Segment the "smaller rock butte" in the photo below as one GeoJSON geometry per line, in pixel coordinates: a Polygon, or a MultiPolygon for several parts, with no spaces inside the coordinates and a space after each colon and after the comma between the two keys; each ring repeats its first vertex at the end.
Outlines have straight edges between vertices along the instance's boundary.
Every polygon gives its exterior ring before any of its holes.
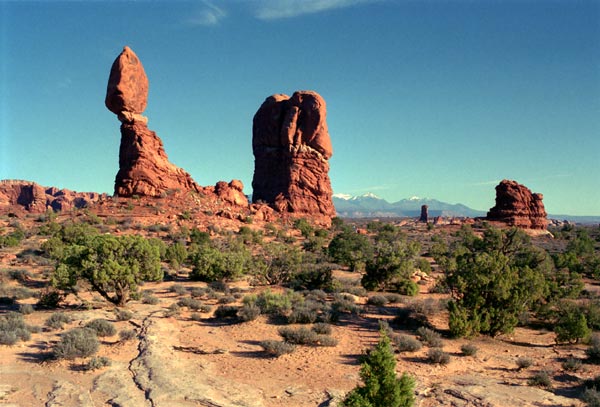
{"type": "Polygon", "coordinates": [[[0,209],[22,208],[33,213],[43,213],[48,210],[63,211],[69,210],[75,208],[83,208],[88,206],[93,203],[106,198],[106,194],[100,194],[92,192],[77,192],[66,189],[59,189],[55,187],[44,187],[34,182],[17,180],[2,180],[0,183],[0,209]]]}
{"type": "Polygon", "coordinates": [[[148,92],[148,80],[143,67],[137,56],[127,45],[113,63],[108,81],[105,105],[112,112],[116,114],[121,122],[121,140],[119,154],[119,169],[115,181],[115,195],[123,197],[130,197],[134,195],[157,197],[171,190],[200,192],[202,189],[186,171],[176,166],[169,161],[161,140],[156,134],[147,128],[147,118],[141,115],[146,107],[148,92]]]}
{"type": "Polygon", "coordinates": [[[503,180],[496,187],[496,205],[487,212],[487,219],[493,221],[497,221],[505,223],[510,226],[514,226],[527,229],[538,229],[545,230],[547,227],[547,215],[543,203],[543,195],[538,193],[533,193],[526,187],[512,180],[503,180]]]}
{"type": "Polygon", "coordinates": [[[333,153],[326,120],[326,103],[320,95],[311,91],[297,91],[290,97],[283,94],[278,94],[268,97],[258,110],[253,119],[253,138],[252,142],[255,159],[255,169],[252,183],[253,191],[253,202],[265,202],[280,212],[290,212],[298,215],[323,216],[330,219],[336,214],[333,203],[331,186],[328,174],[329,168],[328,160],[333,153]]]}

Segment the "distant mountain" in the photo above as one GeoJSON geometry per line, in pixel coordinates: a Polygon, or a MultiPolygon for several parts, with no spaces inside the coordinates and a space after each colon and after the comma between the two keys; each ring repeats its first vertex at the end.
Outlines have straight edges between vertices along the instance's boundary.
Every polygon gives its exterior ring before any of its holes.
{"type": "Polygon", "coordinates": [[[359,196],[352,196],[345,194],[335,194],[333,197],[333,202],[339,216],[351,218],[368,217],[419,217],[422,205],[428,205],[428,212],[430,217],[440,216],[449,217],[474,217],[485,216],[487,212],[475,210],[461,204],[450,204],[433,199],[414,197],[391,203],[371,193],[369,193],[359,196]]]}

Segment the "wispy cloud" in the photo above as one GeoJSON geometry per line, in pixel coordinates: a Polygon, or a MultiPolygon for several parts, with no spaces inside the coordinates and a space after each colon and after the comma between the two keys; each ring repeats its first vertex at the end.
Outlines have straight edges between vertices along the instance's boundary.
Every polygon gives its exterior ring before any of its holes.
{"type": "Polygon", "coordinates": [[[198,26],[213,26],[218,24],[227,16],[227,12],[222,8],[217,6],[209,1],[205,0],[202,7],[192,14],[192,16],[186,20],[187,24],[198,26]]]}
{"type": "Polygon", "coordinates": [[[334,9],[344,8],[365,3],[371,3],[375,0],[259,0],[257,3],[257,8],[255,12],[256,17],[263,20],[271,20],[296,17],[301,15],[317,13],[334,9]]]}

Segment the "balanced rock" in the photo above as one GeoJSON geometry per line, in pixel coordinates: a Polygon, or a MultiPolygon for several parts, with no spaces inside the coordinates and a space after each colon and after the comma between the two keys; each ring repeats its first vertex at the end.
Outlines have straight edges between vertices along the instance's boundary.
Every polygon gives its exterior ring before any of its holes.
{"type": "Polygon", "coordinates": [[[121,123],[121,141],[119,153],[119,169],[115,182],[115,194],[124,197],[130,197],[134,195],[157,197],[170,190],[175,191],[200,191],[201,187],[197,184],[187,172],[171,163],[164,149],[161,139],[147,127],[147,119],[141,115],[146,107],[148,91],[148,81],[143,66],[134,52],[128,47],[124,47],[123,51],[117,58],[112,66],[109,78],[105,103],[108,109],[117,115],[121,123]]]}
{"type": "Polygon", "coordinates": [[[281,94],[274,95],[267,98],[256,113],[253,120],[253,151],[255,158],[255,169],[252,183],[254,203],[265,202],[280,212],[291,212],[296,214],[321,215],[330,218],[336,215],[332,199],[332,191],[329,176],[329,159],[333,153],[326,120],[326,103],[320,95],[311,91],[297,91],[291,97],[281,94]]]}
{"type": "Polygon", "coordinates": [[[488,220],[503,222],[510,226],[514,226],[529,229],[547,229],[547,214],[544,207],[543,200],[543,195],[538,193],[533,193],[525,186],[511,180],[503,180],[496,188],[496,205],[490,209],[486,216],[488,220]]]}

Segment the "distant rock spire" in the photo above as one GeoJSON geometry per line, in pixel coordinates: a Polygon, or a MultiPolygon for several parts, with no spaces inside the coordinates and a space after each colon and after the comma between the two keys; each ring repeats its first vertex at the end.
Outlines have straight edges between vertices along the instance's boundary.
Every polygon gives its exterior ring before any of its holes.
{"type": "Polygon", "coordinates": [[[428,205],[425,205],[425,204],[421,206],[420,222],[428,223],[428,205]]]}

